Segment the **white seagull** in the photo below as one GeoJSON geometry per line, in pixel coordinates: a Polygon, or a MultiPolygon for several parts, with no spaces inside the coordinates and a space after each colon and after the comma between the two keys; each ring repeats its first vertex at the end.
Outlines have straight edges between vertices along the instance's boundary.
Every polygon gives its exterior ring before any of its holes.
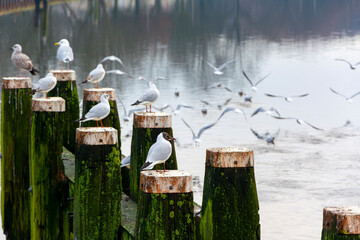
{"type": "Polygon", "coordinates": [[[268,132],[263,133],[265,134],[260,134],[251,128],[252,133],[259,139],[262,140],[264,140],[268,143],[266,144],[271,144],[275,145],[275,142],[274,141],[277,136],[279,132],[279,129],[276,134],[271,134],[268,132]]]}
{"type": "Polygon", "coordinates": [[[122,65],[124,68],[125,66],[120,58],[117,57],[113,55],[109,56],[108,56],[102,59],[100,63],[102,63],[106,61],[115,61],[122,65]]]}
{"type": "Polygon", "coordinates": [[[157,110],[162,111],[168,108],[172,109],[171,110],[173,115],[176,116],[180,113],[180,110],[182,107],[187,108],[194,108],[191,106],[183,104],[178,104],[175,109],[170,105],[169,104],[165,104],[165,105],[159,108],[158,108],[154,106],[157,110]]]}
{"type": "Polygon", "coordinates": [[[360,92],[358,92],[349,97],[346,96],[340,93],[339,93],[331,88],[330,89],[331,91],[336,94],[345,98],[347,102],[352,103],[352,99],[356,96],[360,94],[360,92]]]}
{"type": "Polygon", "coordinates": [[[122,168],[123,167],[131,165],[130,164],[131,155],[128,155],[128,156],[122,159],[120,167],[122,168]]]}
{"type": "Polygon", "coordinates": [[[151,105],[157,100],[160,95],[160,93],[156,86],[154,82],[148,82],[149,86],[149,87],[144,94],[140,97],[138,99],[135,103],[131,104],[131,106],[137,105],[141,104],[146,106],[146,112],[148,112],[147,107],[148,106],[150,106],[150,113],[151,111],[151,105]]]}
{"type": "Polygon", "coordinates": [[[164,173],[165,171],[165,161],[168,160],[172,153],[172,146],[170,142],[171,141],[176,139],[172,137],[167,133],[165,132],[161,132],[157,137],[157,139],[155,143],[151,146],[148,152],[146,160],[142,167],[141,166],[140,171],[147,170],[151,170],[155,165],[156,167],[156,172],[157,170],[157,164],[159,164],[163,163],[164,169],[164,173]]]}
{"type": "Polygon", "coordinates": [[[252,113],[251,117],[252,117],[257,114],[263,112],[264,112],[268,115],[274,116],[272,115],[276,114],[279,118],[280,117],[280,113],[274,108],[272,107],[268,109],[262,108],[264,107],[260,107],[258,108],[252,113]]]}
{"type": "Polygon", "coordinates": [[[100,121],[102,127],[103,127],[102,120],[108,116],[110,112],[110,105],[108,101],[109,97],[109,95],[105,93],[101,95],[101,98],[100,103],[97,104],[90,109],[88,113],[86,113],[81,119],[75,120],[79,122],[84,122],[92,120],[97,121],[97,127],[98,125],[98,121],[100,121]]]}
{"type": "Polygon", "coordinates": [[[110,73],[111,74],[121,75],[126,76],[130,78],[135,78],[129,74],[118,69],[112,69],[114,70],[110,70],[106,71],[106,74],[110,73]]]}
{"type": "Polygon", "coordinates": [[[292,96],[285,96],[277,95],[269,94],[265,93],[266,96],[271,97],[283,98],[286,100],[284,101],[291,102],[293,101],[293,98],[300,97],[305,97],[309,95],[308,93],[300,95],[292,96]]]}
{"type": "Polygon", "coordinates": [[[319,131],[325,130],[320,128],[319,128],[313,125],[308,122],[298,118],[288,117],[272,116],[274,118],[283,120],[284,119],[289,119],[296,120],[297,123],[301,125],[304,124],[304,123],[317,130],[321,130],[319,131]]]}
{"type": "Polygon", "coordinates": [[[243,74],[247,80],[248,80],[252,87],[251,87],[253,92],[257,91],[257,85],[259,84],[266,78],[271,74],[269,73],[265,76],[259,80],[254,84],[249,78],[243,70],[242,72],[243,74]]]}
{"type": "Polygon", "coordinates": [[[72,48],[71,48],[68,40],[67,39],[63,39],[58,42],[55,43],[55,45],[59,45],[59,47],[57,51],[57,59],[63,63],[67,63],[67,67],[69,70],[69,62],[73,61],[74,57],[72,48]]]}
{"type": "Polygon", "coordinates": [[[105,76],[105,71],[102,64],[98,64],[97,67],[90,72],[86,80],[80,84],[88,83],[92,83],[96,85],[94,86],[97,88],[99,88],[99,82],[102,81],[105,76]]]}
{"type": "Polygon", "coordinates": [[[124,112],[123,119],[124,122],[129,122],[131,120],[130,117],[131,116],[133,112],[140,111],[144,110],[144,108],[137,108],[129,110],[129,111],[128,113],[123,102],[119,99],[120,102],[123,107],[124,112]]]}
{"type": "Polygon", "coordinates": [[[221,70],[225,68],[228,64],[235,62],[235,59],[233,59],[225,63],[218,67],[216,67],[207,61],[206,62],[210,67],[214,69],[214,74],[217,75],[221,75],[224,73],[221,70]]]}
{"type": "Polygon", "coordinates": [[[19,72],[19,78],[21,75],[21,70],[25,70],[30,72],[32,75],[36,75],[36,73],[40,73],[40,71],[34,67],[31,60],[26,54],[22,53],[22,48],[20,44],[16,44],[10,49],[14,51],[13,52],[11,56],[11,60],[15,67],[16,66],[18,68],[19,72]]]}
{"type": "Polygon", "coordinates": [[[335,59],[335,60],[340,61],[342,61],[348,64],[350,68],[350,69],[355,70],[357,65],[359,65],[360,63],[360,61],[354,64],[353,64],[348,61],[344,59],[337,59],[339,58],[335,59]]]}
{"type": "Polygon", "coordinates": [[[33,86],[32,91],[29,93],[33,95],[34,94],[37,92],[41,92],[45,93],[45,98],[47,98],[47,93],[53,89],[56,86],[57,82],[57,78],[55,77],[54,76],[52,72],[49,72],[45,77],[40,79],[37,83],[34,83],[33,86]]]}

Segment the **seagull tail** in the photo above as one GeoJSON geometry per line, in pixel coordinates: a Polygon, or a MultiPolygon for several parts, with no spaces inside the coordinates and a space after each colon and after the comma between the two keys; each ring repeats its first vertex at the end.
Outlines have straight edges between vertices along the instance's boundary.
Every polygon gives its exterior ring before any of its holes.
{"type": "Polygon", "coordinates": [[[80,85],[84,84],[88,82],[86,79],[85,81],[81,82],[80,85]]]}
{"type": "Polygon", "coordinates": [[[82,122],[86,120],[85,116],[84,116],[81,118],[74,121],[76,122],[82,122]]]}
{"type": "Polygon", "coordinates": [[[137,100],[135,103],[131,104],[131,106],[137,105],[141,103],[141,102],[137,100]]]}
{"type": "Polygon", "coordinates": [[[31,67],[33,68],[29,71],[32,75],[36,75],[36,73],[40,73],[40,71],[34,67],[31,67]]]}
{"type": "Polygon", "coordinates": [[[36,93],[36,89],[32,89],[32,90],[27,93],[33,95],[36,93]]]}
{"type": "Polygon", "coordinates": [[[146,170],[150,170],[154,167],[150,165],[152,165],[153,164],[149,162],[145,162],[141,168],[140,167],[140,171],[146,170]]]}

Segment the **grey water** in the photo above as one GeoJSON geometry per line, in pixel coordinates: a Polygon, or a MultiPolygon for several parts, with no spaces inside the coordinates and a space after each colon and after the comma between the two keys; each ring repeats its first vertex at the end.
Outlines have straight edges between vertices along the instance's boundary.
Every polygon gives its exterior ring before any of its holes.
{"type": "MultiPolygon", "coordinates": [[[[158,77],[165,77],[157,82],[161,95],[155,106],[161,106],[168,103],[175,107],[179,103],[191,105],[192,109],[184,108],[173,119],[174,136],[177,140],[176,150],[179,168],[188,171],[198,180],[194,186],[195,201],[201,204],[206,149],[211,147],[236,146],[253,149],[255,157],[255,171],[260,207],[261,234],[263,239],[307,240],[320,238],[322,226],[322,209],[327,206],[340,206],[359,205],[360,199],[360,147],[360,96],[354,98],[351,104],[342,97],[331,92],[329,87],[349,97],[360,90],[360,69],[351,70],[346,63],[334,59],[339,58],[354,63],[360,62],[360,2],[337,0],[224,0],[169,0],[140,1],[136,0],[81,0],[48,5],[46,9],[19,11],[9,14],[0,14],[0,77],[17,75],[17,70],[10,61],[11,52],[9,48],[16,43],[22,44],[24,54],[29,55],[43,78],[48,70],[60,68],[54,43],[63,38],[68,39],[74,51],[75,59],[69,66],[77,72],[77,83],[83,81],[87,75],[105,56],[114,55],[120,57],[126,68],[115,62],[103,63],[106,70],[119,69],[133,75],[134,79],[113,74],[107,75],[99,86],[114,88],[128,110],[147,87],[146,82],[135,79],[140,75],[152,80],[158,77]],[[188,122],[196,132],[203,126],[216,120],[222,110],[217,107],[230,98],[228,105],[242,108],[247,116],[247,121],[242,115],[231,112],[224,116],[217,125],[203,133],[199,147],[193,143],[191,131],[184,125],[181,118],[188,122]],[[259,106],[266,107],[275,107],[283,117],[300,118],[324,130],[318,131],[307,125],[300,125],[293,119],[283,120],[275,119],[263,113],[249,117],[259,106]],[[275,139],[275,145],[269,145],[253,136],[251,128],[260,133],[278,133],[275,139]],[[224,75],[215,75],[207,61],[216,66],[232,59],[236,60],[223,69],[224,75]],[[287,102],[283,99],[267,97],[264,93],[290,96],[310,93],[304,98],[294,98],[294,102],[287,102]],[[255,82],[270,73],[268,77],[258,85],[258,92],[253,92],[242,70],[255,82]],[[245,103],[238,93],[240,89],[253,98],[251,103],[245,103]],[[233,92],[220,88],[206,89],[219,81],[233,92]],[[204,105],[201,100],[209,102],[207,116],[200,113],[204,105]],[[180,91],[180,97],[174,95],[175,90],[180,91]],[[351,123],[344,125],[348,119],[351,123]]],[[[130,153],[131,134],[132,124],[122,122],[122,152],[126,155],[130,153]]],[[[77,86],[81,99],[83,87],[94,87],[90,84],[77,86]]],[[[123,110],[118,103],[121,115],[123,110]]],[[[40,77],[33,77],[34,82],[40,77]]]]}

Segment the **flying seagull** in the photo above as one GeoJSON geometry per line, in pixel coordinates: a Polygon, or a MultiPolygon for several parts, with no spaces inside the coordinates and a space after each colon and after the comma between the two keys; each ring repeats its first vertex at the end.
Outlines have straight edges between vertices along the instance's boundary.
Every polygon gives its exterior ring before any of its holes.
{"type": "Polygon", "coordinates": [[[309,95],[308,93],[300,95],[290,96],[286,96],[276,95],[265,93],[266,96],[271,97],[283,98],[286,100],[284,101],[291,102],[293,101],[293,98],[300,97],[305,97],[309,95]]]}
{"type": "Polygon", "coordinates": [[[110,70],[106,71],[106,73],[110,73],[118,75],[119,75],[123,76],[121,75],[131,78],[135,78],[129,74],[118,69],[112,69],[114,70],[110,70]]]}
{"type": "Polygon", "coordinates": [[[102,64],[98,64],[97,67],[90,72],[86,80],[80,84],[88,83],[92,83],[96,85],[94,86],[97,88],[99,88],[99,82],[102,81],[105,76],[105,71],[102,64]]]}
{"type": "Polygon", "coordinates": [[[344,59],[340,59],[336,58],[335,60],[340,61],[342,61],[348,64],[350,68],[350,69],[355,70],[357,65],[359,65],[360,63],[360,61],[354,64],[353,64],[348,61],[344,59]]]}
{"type": "Polygon", "coordinates": [[[54,76],[52,72],[50,72],[43,78],[41,78],[38,82],[33,84],[33,87],[31,92],[29,93],[33,95],[37,92],[41,92],[45,93],[45,98],[47,98],[47,93],[53,89],[56,86],[57,82],[57,78],[55,77],[54,76]]]}
{"type": "Polygon", "coordinates": [[[349,97],[346,96],[340,93],[339,93],[331,88],[330,89],[331,91],[336,94],[345,98],[347,102],[352,103],[352,99],[356,96],[360,94],[360,92],[358,92],[349,97]]]}
{"type": "Polygon", "coordinates": [[[262,108],[264,107],[260,107],[258,108],[252,113],[251,117],[252,117],[259,113],[263,112],[267,114],[268,115],[274,116],[272,115],[276,114],[279,118],[280,117],[280,113],[274,108],[272,107],[268,109],[262,108]]]}
{"type": "Polygon", "coordinates": [[[113,55],[109,56],[108,56],[102,59],[100,63],[104,63],[106,61],[115,61],[122,65],[124,68],[125,66],[120,58],[117,57],[113,55]]]}
{"type": "Polygon", "coordinates": [[[26,54],[22,53],[22,48],[20,44],[16,44],[9,50],[13,50],[13,52],[11,56],[11,60],[15,67],[16,66],[18,68],[19,72],[19,78],[21,75],[21,70],[29,71],[32,75],[36,75],[36,73],[40,73],[40,71],[34,67],[31,60],[26,54]]]}
{"type": "Polygon", "coordinates": [[[131,116],[133,112],[141,111],[145,109],[146,108],[140,108],[130,109],[128,113],[123,102],[119,99],[120,102],[123,107],[124,112],[123,119],[124,122],[129,122],[130,120],[130,116],[131,116]]]}
{"type": "Polygon", "coordinates": [[[170,108],[172,112],[173,115],[176,116],[180,113],[180,110],[182,107],[187,108],[194,108],[191,106],[183,104],[178,104],[175,109],[170,105],[168,104],[166,104],[160,108],[156,108],[155,106],[153,107],[160,111],[162,111],[166,109],[166,108],[170,108]]]}
{"type": "Polygon", "coordinates": [[[60,62],[61,60],[61,63],[67,63],[67,67],[69,70],[69,62],[73,61],[74,57],[72,48],[71,48],[68,40],[67,39],[63,39],[58,42],[55,43],[55,45],[59,45],[59,47],[57,51],[57,57],[60,62]]]}
{"type": "Polygon", "coordinates": [[[288,117],[272,116],[274,118],[283,120],[284,119],[289,119],[296,120],[297,123],[301,125],[304,124],[306,124],[313,128],[317,130],[321,130],[319,131],[325,130],[320,128],[319,128],[313,125],[308,122],[298,118],[288,117]]]}
{"type": "Polygon", "coordinates": [[[109,97],[109,95],[105,93],[101,95],[101,98],[100,103],[97,104],[90,109],[88,113],[86,113],[81,119],[75,120],[79,122],[84,122],[92,120],[96,121],[98,127],[98,121],[100,121],[102,127],[103,127],[102,120],[108,116],[110,112],[110,105],[108,101],[109,97]]]}
{"type": "Polygon", "coordinates": [[[206,62],[210,67],[214,69],[214,74],[217,75],[221,75],[224,73],[221,70],[225,68],[225,67],[231,63],[235,62],[235,59],[233,59],[231,60],[226,62],[220,66],[218,67],[216,67],[207,61],[206,62]]]}
{"type": "Polygon", "coordinates": [[[141,104],[146,106],[146,112],[148,112],[147,107],[148,106],[150,106],[150,113],[151,111],[151,105],[157,100],[160,95],[160,93],[156,86],[154,82],[147,82],[149,83],[149,87],[144,94],[140,97],[139,97],[137,101],[130,106],[132,106],[141,104]]]}
{"type": "Polygon", "coordinates": [[[252,82],[244,71],[242,71],[243,74],[247,80],[248,80],[252,87],[251,87],[253,91],[257,91],[257,85],[259,84],[266,78],[271,74],[269,73],[265,76],[256,82],[255,84],[252,82]]]}
{"type": "Polygon", "coordinates": [[[155,165],[156,167],[156,172],[157,170],[157,164],[159,164],[163,163],[164,171],[165,173],[165,161],[169,159],[172,153],[172,146],[170,142],[171,141],[176,139],[172,137],[167,133],[165,132],[161,132],[157,137],[157,139],[155,143],[151,146],[148,152],[146,160],[142,167],[141,166],[140,171],[147,170],[151,170],[155,165]]]}
{"type": "Polygon", "coordinates": [[[271,144],[275,145],[275,142],[274,141],[277,136],[279,132],[279,129],[278,132],[275,134],[271,134],[268,132],[263,133],[265,134],[260,134],[251,128],[252,133],[259,139],[262,140],[264,140],[268,143],[266,144],[271,144]]]}

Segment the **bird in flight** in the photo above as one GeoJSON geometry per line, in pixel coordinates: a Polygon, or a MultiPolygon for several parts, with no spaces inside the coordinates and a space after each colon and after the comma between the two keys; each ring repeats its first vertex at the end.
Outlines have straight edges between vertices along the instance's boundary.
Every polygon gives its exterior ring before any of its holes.
{"type": "Polygon", "coordinates": [[[290,96],[286,96],[276,95],[265,93],[266,96],[271,97],[283,98],[286,100],[284,101],[291,102],[293,101],[293,98],[304,97],[308,96],[309,95],[308,93],[300,95],[290,96]]]}
{"type": "Polygon", "coordinates": [[[360,94],[360,92],[358,92],[349,97],[346,96],[336,91],[331,88],[329,88],[332,92],[336,94],[345,98],[348,103],[352,103],[352,99],[356,96],[360,94]]]}
{"type": "Polygon", "coordinates": [[[209,62],[207,60],[206,62],[212,69],[213,67],[214,72],[212,72],[216,75],[221,75],[224,73],[221,70],[225,68],[225,67],[231,63],[235,62],[235,59],[233,59],[231,60],[226,62],[218,67],[216,67],[209,62]]]}
{"type": "Polygon", "coordinates": [[[342,61],[348,64],[350,68],[350,69],[355,70],[358,64],[359,66],[360,62],[360,61],[354,64],[353,64],[348,61],[344,59],[340,59],[336,58],[335,60],[340,61],[342,61]]]}
{"type": "Polygon", "coordinates": [[[265,79],[271,74],[269,73],[265,76],[259,80],[255,83],[252,82],[244,71],[242,71],[243,74],[247,80],[248,80],[252,87],[251,87],[254,92],[257,91],[257,86],[265,79]]]}

